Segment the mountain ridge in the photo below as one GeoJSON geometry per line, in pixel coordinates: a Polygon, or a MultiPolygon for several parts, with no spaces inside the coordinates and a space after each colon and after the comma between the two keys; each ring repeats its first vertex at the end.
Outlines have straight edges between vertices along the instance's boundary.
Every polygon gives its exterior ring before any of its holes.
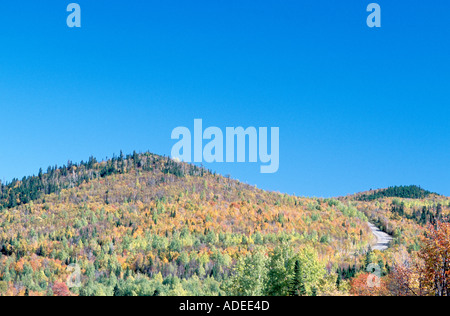
{"type": "MultiPolygon", "coordinates": [[[[122,174],[127,172],[132,168],[140,168],[144,171],[154,168],[156,163],[164,161],[165,165],[163,168],[165,173],[171,173],[182,177],[185,171],[191,174],[201,174],[207,172],[212,173],[212,171],[192,164],[187,164],[162,156],[147,152],[138,154],[136,151],[131,154],[124,156],[121,151],[119,156],[113,155],[113,158],[100,161],[91,156],[86,162],[74,163],[70,161],[67,164],[60,167],[56,166],[50,166],[45,173],[40,168],[38,175],[26,176],[21,180],[14,178],[11,182],[4,184],[0,183],[0,208],[9,208],[24,204],[38,199],[47,194],[57,193],[64,189],[70,188],[81,185],[84,182],[88,182],[96,178],[103,178],[112,174],[122,174]]],[[[354,194],[333,198],[338,199],[374,200],[384,197],[404,197],[406,194],[391,194],[389,190],[396,190],[401,191],[407,189],[415,192],[417,194],[412,193],[408,198],[422,198],[432,195],[440,196],[438,194],[423,189],[419,186],[413,185],[408,186],[395,186],[379,189],[359,192],[354,194]]]]}

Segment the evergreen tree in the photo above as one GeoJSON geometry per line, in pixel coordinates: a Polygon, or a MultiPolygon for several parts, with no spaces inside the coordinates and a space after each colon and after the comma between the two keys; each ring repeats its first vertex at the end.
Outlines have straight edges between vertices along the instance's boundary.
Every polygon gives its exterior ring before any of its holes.
{"type": "Polygon", "coordinates": [[[120,290],[117,284],[116,284],[114,288],[114,296],[121,296],[120,290]]]}
{"type": "Polygon", "coordinates": [[[336,287],[339,291],[340,287],[342,281],[342,277],[340,273],[339,272],[336,282],[336,287]]]}
{"type": "Polygon", "coordinates": [[[370,245],[369,246],[369,247],[365,257],[364,268],[364,269],[368,269],[367,268],[373,261],[373,257],[374,257],[372,249],[370,245]]]}
{"type": "Polygon", "coordinates": [[[299,260],[295,260],[294,276],[292,281],[291,296],[305,296],[306,294],[306,289],[305,287],[303,275],[300,262],[299,260]]]}

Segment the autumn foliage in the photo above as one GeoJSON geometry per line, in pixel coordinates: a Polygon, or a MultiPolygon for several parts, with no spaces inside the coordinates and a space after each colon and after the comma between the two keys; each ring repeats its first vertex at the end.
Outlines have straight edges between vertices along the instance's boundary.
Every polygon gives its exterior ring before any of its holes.
{"type": "Polygon", "coordinates": [[[72,294],[69,290],[66,284],[67,283],[58,282],[54,284],[52,289],[54,294],[54,296],[59,296],[63,297],[72,296],[72,294]]]}
{"type": "Polygon", "coordinates": [[[430,225],[423,242],[422,250],[419,252],[419,256],[423,261],[424,286],[428,288],[430,293],[436,296],[450,296],[450,223],[444,223],[438,222],[434,225],[430,225]]]}
{"type": "Polygon", "coordinates": [[[288,295],[293,292],[290,283],[297,265],[315,274],[301,277],[306,293],[322,295],[384,295],[388,292],[395,295],[448,294],[446,250],[448,245],[448,224],[441,223],[436,231],[429,230],[428,241],[420,238],[428,229],[425,224],[449,214],[448,199],[439,196],[440,209],[433,200],[396,200],[390,197],[374,201],[362,201],[354,197],[337,199],[307,198],[265,191],[204,169],[148,153],[134,154],[99,162],[92,158],[86,163],[51,168],[45,173],[1,186],[0,235],[0,295],[112,296],[163,295],[218,295],[254,293],[255,289],[235,289],[229,282],[235,280],[234,284],[254,284],[245,271],[255,271],[254,266],[267,273],[267,283],[260,284],[258,292],[274,295],[288,295]],[[380,266],[383,274],[380,288],[365,288],[365,253],[375,239],[367,224],[368,219],[395,236],[395,241],[390,250],[383,252],[375,251],[371,260],[380,266]],[[71,274],[73,265],[79,266],[79,287],[68,288],[65,282],[71,274]],[[282,244],[285,253],[291,254],[281,256],[279,250],[282,244]],[[443,277],[434,278],[437,272],[443,277]]]}

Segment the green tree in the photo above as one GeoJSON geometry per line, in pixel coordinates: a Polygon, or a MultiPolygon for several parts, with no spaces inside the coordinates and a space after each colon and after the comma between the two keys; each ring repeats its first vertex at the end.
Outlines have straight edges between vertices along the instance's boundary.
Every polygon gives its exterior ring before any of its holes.
{"type": "Polygon", "coordinates": [[[364,269],[368,269],[367,268],[371,263],[373,263],[374,259],[374,254],[370,245],[369,247],[365,257],[364,265],[364,269]]]}
{"type": "Polygon", "coordinates": [[[313,288],[317,288],[317,287],[326,274],[325,265],[324,263],[320,262],[317,252],[312,248],[308,247],[303,249],[299,252],[297,256],[300,263],[302,272],[303,272],[306,291],[308,293],[312,293],[313,288]]]}
{"type": "Polygon", "coordinates": [[[288,296],[291,291],[291,285],[293,274],[294,274],[293,267],[295,261],[294,254],[292,250],[287,244],[284,244],[279,247],[275,249],[271,256],[269,263],[268,270],[268,281],[266,287],[266,295],[271,296],[288,296]]]}
{"type": "Polygon", "coordinates": [[[267,259],[265,254],[262,249],[258,249],[252,253],[239,259],[234,270],[234,276],[231,277],[227,285],[227,293],[232,296],[259,296],[263,295],[267,277],[267,259]]]}
{"type": "Polygon", "coordinates": [[[305,296],[306,294],[306,287],[305,287],[303,274],[300,261],[296,260],[295,262],[294,275],[292,283],[291,296],[305,296]]]}
{"type": "Polygon", "coordinates": [[[340,286],[342,282],[342,277],[339,271],[336,282],[336,287],[339,291],[340,287],[340,286]]]}

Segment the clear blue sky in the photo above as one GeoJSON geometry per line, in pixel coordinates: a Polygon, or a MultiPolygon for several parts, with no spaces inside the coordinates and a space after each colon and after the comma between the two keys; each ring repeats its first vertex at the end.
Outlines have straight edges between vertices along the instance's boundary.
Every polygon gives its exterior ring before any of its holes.
{"type": "Polygon", "coordinates": [[[87,159],[91,155],[102,159],[115,153],[150,150],[155,153],[169,155],[174,142],[170,138],[171,131],[178,126],[192,127],[194,118],[202,118],[204,126],[280,126],[280,168],[278,174],[259,174],[259,164],[214,164],[207,167],[262,188],[307,196],[336,196],[390,185],[415,184],[450,196],[450,4],[449,0],[420,1],[412,0],[378,1],[382,9],[382,29],[369,29],[366,25],[366,7],[372,1],[301,1],[297,0],[267,1],[262,0],[128,1],[80,0],[82,12],[82,29],[69,29],[66,25],[66,7],[71,1],[54,0],[38,1],[0,1],[0,179],[7,180],[37,173],[40,167],[87,159]]]}

